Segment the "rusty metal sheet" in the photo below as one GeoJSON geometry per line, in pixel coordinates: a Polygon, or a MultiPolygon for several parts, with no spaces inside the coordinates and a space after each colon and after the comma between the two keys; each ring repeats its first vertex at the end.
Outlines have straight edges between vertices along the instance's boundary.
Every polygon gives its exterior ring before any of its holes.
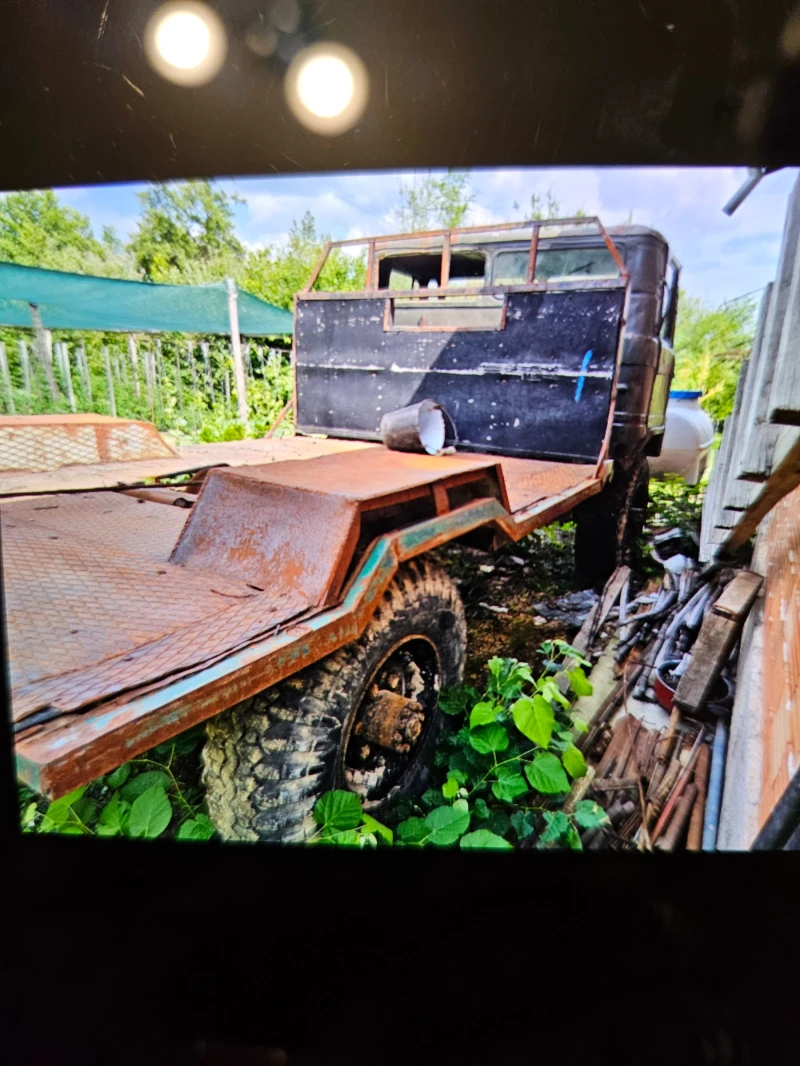
{"type": "MultiPolygon", "coordinates": [[[[438,510],[434,497],[435,489],[491,472],[499,495],[505,500],[498,463],[491,457],[445,456],[437,457],[377,449],[324,456],[308,461],[291,461],[236,470],[214,469],[208,476],[172,556],[172,561],[187,568],[200,567],[243,579],[264,589],[275,584],[289,588],[315,606],[333,602],[339,593],[359,539],[361,514],[375,507],[384,507],[428,496],[431,514],[438,510]]],[[[451,508],[445,494],[439,505],[443,511],[451,508]]]]}
{"type": "Polygon", "coordinates": [[[547,461],[513,458],[501,458],[501,463],[507,489],[511,512],[517,512],[549,497],[556,496],[576,487],[582,482],[594,478],[595,464],[570,464],[547,461]]]}
{"type": "MultiPolygon", "coordinates": [[[[308,604],[319,605],[330,601],[337,591],[333,577],[339,573],[339,587],[358,537],[358,507],[354,501],[321,491],[313,492],[266,480],[265,471],[271,468],[251,467],[235,470],[220,467],[209,472],[170,560],[189,574],[198,568],[241,579],[272,594],[276,589],[291,590],[308,604]]],[[[302,468],[322,460],[274,465],[302,468]]]]}
{"type": "Polygon", "coordinates": [[[436,482],[462,475],[500,467],[501,460],[498,456],[457,454],[436,456],[390,450],[380,445],[374,445],[369,449],[347,454],[320,456],[312,462],[285,462],[266,467],[254,466],[246,471],[246,477],[305,490],[329,494],[364,503],[373,500],[385,501],[390,496],[409,496],[416,492],[425,492],[436,482]]]}
{"type": "Polygon", "coordinates": [[[153,424],[92,414],[0,416],[0,472],[50,472],[67,466],[175,458],[176,452],[160,435],[153,424]]]}
{"type": "Polygon", "coordinates": [[[129,655],[140,646],[193,623],[203,622],[256,593],[242,582],[201,571],[187,573],[165,561],[187,512],[108,493],[95,493],[83,499],[45,497],[9,502],[2,507],[4,589],[14,717],[29,711],[29,705],[19,702],[20,688],[48,678],[95,665],[110,657],[129,655]]]}
{"type": "Polygon", "coordinates": [[[0,496],[47,493],[86,491],[140,486],[153,479],[173,476],[222,465],[237,466],[316,457],[320,455],[372,448],[377,446],[364,442],[298,436],[294,437],[236,441],[183,446],[167,458],[140,459],[128,462],[97,462],[87,465],[72,465],[40,472],[4,471],[0,463],[0,496]]]}

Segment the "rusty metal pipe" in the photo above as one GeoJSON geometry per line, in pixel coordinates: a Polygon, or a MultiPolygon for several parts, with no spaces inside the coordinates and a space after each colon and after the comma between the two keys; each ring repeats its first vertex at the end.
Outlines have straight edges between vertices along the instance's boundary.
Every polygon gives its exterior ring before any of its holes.
{"type": "Polygon", "coordinates": [[[687,786],[675,807],[670,824],[665,834],[657,842],[654,847],[661,851],[670,852],[674,851],[684,831],[698,793],[697,787],[692,783],[687,786]]]}

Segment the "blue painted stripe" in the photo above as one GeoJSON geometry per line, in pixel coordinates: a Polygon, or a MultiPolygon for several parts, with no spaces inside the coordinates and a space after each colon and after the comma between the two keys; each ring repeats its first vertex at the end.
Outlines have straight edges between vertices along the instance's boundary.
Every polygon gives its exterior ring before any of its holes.
{"type": "Polygon", "coordinates": [[[593,354],[593,350],[591,349],[586,352],[581,365],[580,373],[577,381],[575,395],[574,399],[576,403],[580,401],[584,385],[585,379],[593,354]]]}

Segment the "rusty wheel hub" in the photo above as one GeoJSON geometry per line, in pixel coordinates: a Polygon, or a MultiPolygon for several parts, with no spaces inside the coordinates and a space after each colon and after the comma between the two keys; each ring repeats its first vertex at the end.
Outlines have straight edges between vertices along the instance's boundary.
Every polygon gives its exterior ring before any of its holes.
{"type": "Polygon", "coordinates": [[[346,736],[341,767],[343,787],[358,792],[368,805],[379,804],[398,787],[411,770],[424,747],[429,724],[434,720],[438,694],[439,664],[435,647],[426,638],[412,638],[399,645],[376,671],[354,715],[346,736]]]}
{"type": "Polygon", "coordinates": [[[424,723],[424,710],[421,703],[388,690],[373,686],[368,699],[363,706],[361,718],[354,727],[354,735],[362,739],[368,744],[374,744],[398,753],[408,753],[421,735],[424,723]]]}

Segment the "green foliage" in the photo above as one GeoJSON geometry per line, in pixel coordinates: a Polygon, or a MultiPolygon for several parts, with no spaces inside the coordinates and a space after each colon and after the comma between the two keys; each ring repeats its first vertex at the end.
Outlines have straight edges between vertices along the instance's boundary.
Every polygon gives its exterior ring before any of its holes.
{"type": "MultiPolygon", "coordinates": [[[[129,245],[138,271],[147,281],[164,282],[176,280],[176,272],[185,283],[193,271],[210,272],[202,280],[218,280],[230,273],[236,259],[242,255],[244,249],[235,235],[233,215],[235,203],[243,201],[238,197],[214,188],[207,179],[170,184],[153,184],[137,195],[144,209],[129,245]]],[[[201,280],[194,272],[191,280],[201,280]]]]}
{"type": "Polygon", "coordinates": [[[714,309],[708,308],[699,299],[687,297],[681,292],[675,342],[675,372],[672,388],[703,391],[701,404],[715,422],[719,423],[731,413],[738,377],[753,340],[755,306],[752,300],[742,300],[714,309]]]}
{"type": "Polygon", "coordinates": [[[20,824],[23,832],[148,839],[166,836],[177,840],[208,840],[215,834],[214,826],[202,809],[201,797],[183,783],[178,765],[196,752],[204,737],[203,727],[197,727],[159,746],[153,752],[132,760],[109,773],[48,804],[29,789],[20,786],[20,824]]]}
{"type": "MultiPolygon", "coordinates": [[[[573,741],[577,728],[570,716],[571,700],[562,689],[574,696],[590,694],[591,687],[581,666],[587,665],[578,652],[563,640],[545,642],[541,648],[543,668],[537,677],[529,665],[512,658],[495,657],[489,661],[486,692],[466,688],[445,690],[440,698],[442,707],[453,723],[439,750],[434,769],[442,779],[438,789],[429,789],[410,810],[406,808],[396,828],[396,845],[508,849],[527,841],[541,847],[581,848],[579,830],[607,823],[605,811],[593,801],[580,801],[569,814],[562,808],[574,781],[587,774],[584,757],[573,741]],[[575,660],[567,673],[564,669],[566,659],[575,660]]],[[[361,800],[355,793],[331,792],[319,799],[314,814],[321,828],[316,839],[348,844],[360,843],[359,836],[370,834],[368,816],[361,812],[361,800]],[[341,811],[346,812],[345,820],[337,823],[341,811]]]]}
{"type": "Polygon", "coordinates": [[[414,176],[411,182],[401,182],[399,190],[399,202],[393,213],[393,219],[399,232],[407,232],[453,228],[463,225],[470,208],[475,199],[471,186],[469,171],[448,169],[446,175],[438,176],[429,171],[424,177],[414,176]]]}
{"type": "MultiPolygon", "coordinates": [[[[286,247],[275,246],[249,253],[241,279],[241,284],[246,290],[279,307],[291,310],[295,294],[304,287],[321,255],[329,237],[317,234],[313,216],[307,211],[300,222],[293,222],[286,247]]],[[[353,256],[335,248],[328,257],[324,268],[315,286],[322,291],[353,291],[364,288],[366,263],[365,255],[353,256]]]]}
{"type": "Polygon", "coordinates": [[[110,227],[105,227],[102,239],[98,241],[92,231],[90,220],[72,207],[62,204],[52,190],[12,192],[0,197],[0,260],[31,266],[105,276],[133,277],[133,264],[110,227]]]}

